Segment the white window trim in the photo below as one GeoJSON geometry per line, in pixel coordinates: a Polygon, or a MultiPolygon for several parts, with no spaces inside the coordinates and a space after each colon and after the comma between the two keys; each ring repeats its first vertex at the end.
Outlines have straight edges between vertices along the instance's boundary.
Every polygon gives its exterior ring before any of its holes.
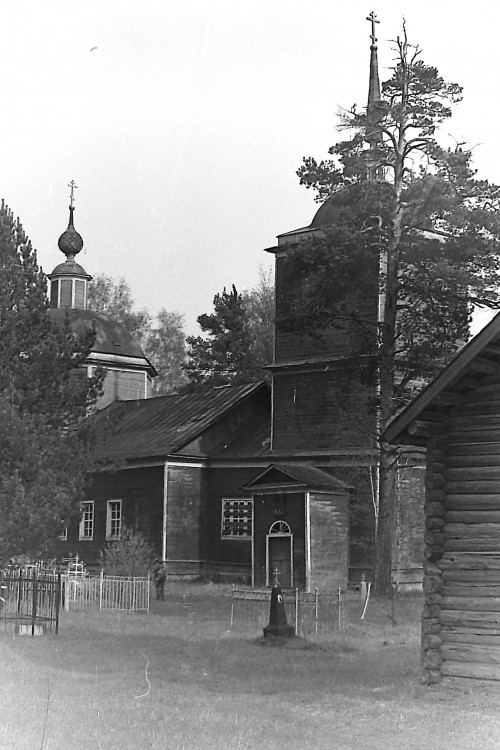
{"type": "Polygon", "coordinates": [[[85,501],[83,504],[83,512],[82,517],[80,521],[79,528],[79,541],[88,541],[93,540],[94,532],[94,501],[85,501]],[[85,535],[85,522],[86,510],[91,508],[91,535],[85,535]]]}
{"type": "Polygon", "coordinates": [[[253,525],[254,505],[253,498],[251,499],[239,497],[235,497],[231,498],[222,498],[221,509],[221,540],[242,541],[247,541],[252,539],[253,535],[253,525]],[[224,534],[224,517],[226,508],[228,503],[245,503],[250,512],[250,517],[248,520],[248,533],[241,535],[224,534]]]}
{"type": "Polygon", "coordinates": [[[122,499],[112,499],[107,501],[106,512],[106,540],[113,541],[119,539],[121,531],[122,523],[122,499]],[[112,504],[119,504],[119,529],[118,534],[112,535],[111,531],[112,525],[112,504]]]}

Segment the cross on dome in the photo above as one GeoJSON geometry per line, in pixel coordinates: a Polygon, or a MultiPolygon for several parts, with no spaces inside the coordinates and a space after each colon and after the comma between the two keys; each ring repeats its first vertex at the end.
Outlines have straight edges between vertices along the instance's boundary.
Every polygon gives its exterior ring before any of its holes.
{"type": "Polygon", "coordinates": [[[72,181],[67,185],[71,188],[70,197],[70,209],[74,208],[74,190],[78,188],[74,180],[70,180],[72,181]]]}
{"type": "Polygon", "coordinates": [[[372,31],[371,29],[371,35],[372,45],[376,45],[377,39],[375,35],[375,24],[381,23],[380,22],[377,18],[376,14],[372,11],[365,19],[371,22],[372,31]]]}

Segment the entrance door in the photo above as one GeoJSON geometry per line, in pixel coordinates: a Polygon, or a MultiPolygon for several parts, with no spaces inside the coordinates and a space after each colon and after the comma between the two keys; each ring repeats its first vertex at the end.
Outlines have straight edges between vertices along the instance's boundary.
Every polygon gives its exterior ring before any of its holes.
{"type": "Polygon", "coordinates": [[[276,582],[283,587],[291,587],[293,582],[292,579],[292,537],[271,534],[268,538],[268,574],[269,584],[272,585],[276,582]]]}

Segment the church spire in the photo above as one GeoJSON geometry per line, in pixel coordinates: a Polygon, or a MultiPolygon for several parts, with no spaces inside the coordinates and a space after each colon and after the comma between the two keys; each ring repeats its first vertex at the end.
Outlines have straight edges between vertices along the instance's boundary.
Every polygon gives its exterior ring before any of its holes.
{"type": "Polygon", "coordinates": [[[381,22],[376,18],[376,14],[372,11],[366,19],[371,22],[371,35],[370,58],[369,90],[368,93],[367,114],[370,117],[381,98],[380,93],[380,86],[378,69],[377,40],[375,33],[375,25],[381,22]]]}
{"type": "Polygon", "coordinates": [[[379,111],[379,107],[381,100],[381,94],[378,67],[377,40],[375,33],[375,25],[381,22],[377,18],[373,10],[366,19],[371,22],[370,70],[367,109],[367,117],[366,140],[369,145],[369,151],[367,172],[367,176],[370,181],[377,181],[383,178],[383,170],[378,163],[380,159],[380,149],[382,145],[382,138],[378,124],[379,111]]]}

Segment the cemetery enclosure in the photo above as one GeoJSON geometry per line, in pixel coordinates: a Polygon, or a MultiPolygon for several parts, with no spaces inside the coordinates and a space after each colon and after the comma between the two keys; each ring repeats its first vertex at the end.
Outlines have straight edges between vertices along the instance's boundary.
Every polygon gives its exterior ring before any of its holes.
{"type": "Polygon", "coordinates": [[[20,571],[5,571],[0,574],[0,624],[4,630],[15,631],[21,633],[40,634],[46,631],[58,632],[60,602],[61,604],[61,575],[37,575],[36,571],[27,574],[20,571]]]}

